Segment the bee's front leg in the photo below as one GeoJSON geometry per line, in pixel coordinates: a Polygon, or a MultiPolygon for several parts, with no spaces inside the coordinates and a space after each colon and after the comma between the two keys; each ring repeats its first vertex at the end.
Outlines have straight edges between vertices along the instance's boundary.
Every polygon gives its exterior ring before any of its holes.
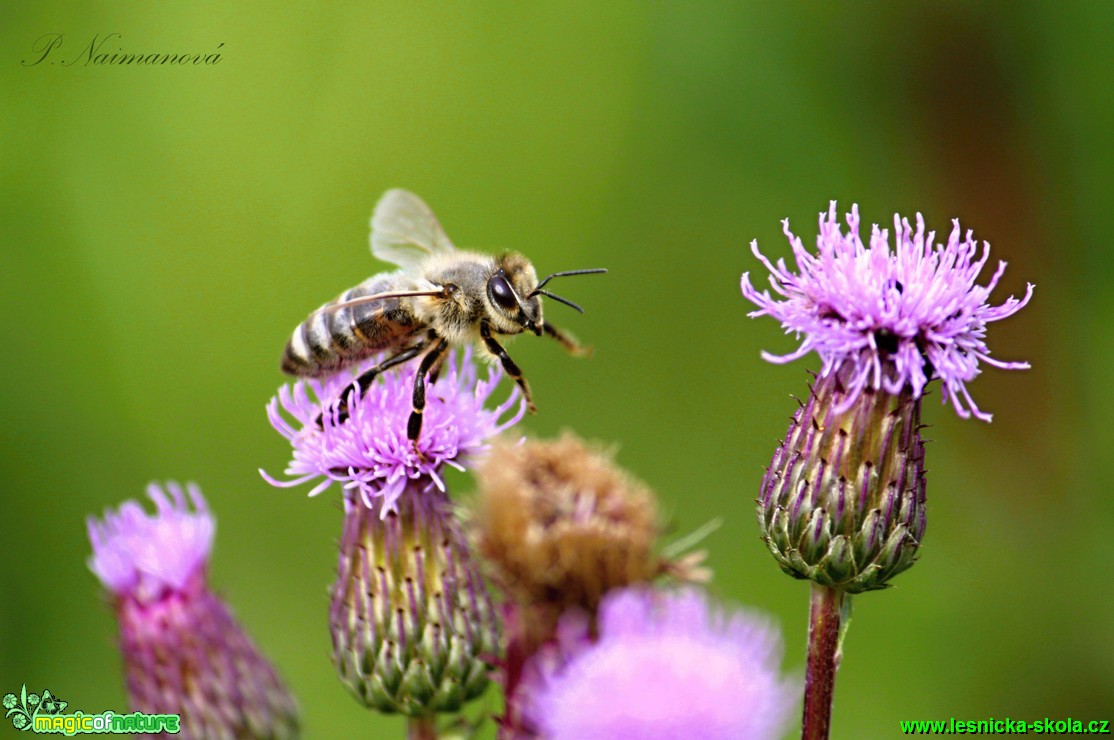
{"type": "Polygon", "coordinates": [[[529,386],[520,369],[494,337],[490,325],[487,321],[482,321],[480,327],[480,334],[487,350],[499,359],[504,370],[518,385],[523,393],[530,413],[536,413],[536,407],[533,402],[529,386]]]}
{"type": "Polygon", "coordinates": [[[558,329],[546,321],[542,328],[544,333],[557,341],[571,354],[578,357],[590,357],[593,353],[593,349],[579,344],[572,336],[558,329]]]}
{"type": "Polygon", "coordinates": [[[418,447],[424,410],[426,403],[426,378],[432,368],[439,365],[447,350],[448,344],[444,338],[438,337],[423,358],[415,376],[412,400],[412,408],[407,427],[407,435],[415,451],[420,458],[424,458],[418,447]]]}

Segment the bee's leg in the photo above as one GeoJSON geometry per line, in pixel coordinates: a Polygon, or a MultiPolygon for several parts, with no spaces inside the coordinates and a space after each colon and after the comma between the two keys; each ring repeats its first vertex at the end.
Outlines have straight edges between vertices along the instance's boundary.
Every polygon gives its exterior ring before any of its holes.
{"type": "Polygon", "coordinates": [[[445,358],[448,356],[448,352],[444,352],[440,356],[430,371],[428,377],[430,386],[434,385],[437,381],[440,373],[443,367],[445,358]]]}
{"type": "Polygon", "coordinates": [[[432,367],[440,364],[447,350],[448,344],[444,338],[438,338],[422,359],[415,377],[412,399],[412,410],[408,421],[407,436],[416,449],[422,426],[422,418],[426,402],[426,378],[432,367]]]}
{"type": "Polygon", "coordinates": [[[580,345],[572,336],[558,329],[546,321],[542,327],[544,333],[556,340],[571,354],[578,357],[590,357],[593,352],[593,348],[580,345]]]}
{"type": "Polygon", "coordinates": [[[356,378],[351,386],[359,388],[361,394],[366,393],[378,375],[386,370],[408,361],[418,355],[428,346],[428,342],[422,342],[414,347],[400,352],[366,371],[356,378]]]}
{"type": "Polygon", "coordinates": [[[494,337],[490,325],[487,321],[482,321],[480,327],[480,334],[487,350],[499,359],[504,370],[518,385],[524,394],[528,410],[532,413],[536,413],[536,408],[533,402],[529,386],[520,369],[494,337]]]}
{"type": "MultiPolygon", "coordinates": [[[[399,352],[361,374],[353,382],[341,395],[337,406],[336,419],[338,424],[347,420],[349,416],[348,407],[348,400],[351,394],[358,388],[361,394],[366,393],[378,375],[384,371],[410,360],[419,354],[428,346],[428,342],[422,342],[413,347],[399,352]]],[[[323,414],[317,417],[316,422],[318,428],[323,428],[323,414]]]]}

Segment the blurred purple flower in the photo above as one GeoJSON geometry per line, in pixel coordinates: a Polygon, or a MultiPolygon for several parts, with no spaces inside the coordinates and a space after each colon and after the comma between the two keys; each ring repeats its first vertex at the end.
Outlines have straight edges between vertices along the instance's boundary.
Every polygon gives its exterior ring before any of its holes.
{"type": "Polygon", "coordinates": [[[704,593],[692,588],[671,592],[632,588],[611,593],[602,603],[598,617],[598,641],[590,642],[586,618],[568,614],[561,621],[557,645],[536,654],[529,664],[521,695],[526,719],[543,739],[554,740],[591,740],[595,738],[677,738],[743,740],[778,737],[796,703],[799,691],[778,674],[782,650],[779,632],[759,617],[740,611],[728,612],[710,604],[704,593]]]}
{"type": "MultiPolygon", "coordinates": [[[[292,478],[282,482],[259,470],[270,484],[286,488],[321,478],[309,495],[317,495],[338,481],[347,489],[355,488],[368,508],[375,498],[383,497],[382,516],[394,510],[398,499],[410,481],[426,477],[444,491],[440,472],[445,464],[463,470],[463,460],[486,449],[488,439],[519,422],[526,408],[517,387],[504,403],[489,411],[484,405],[500,381],[503,371],[493,366],[484,380],[479,380],[470,348],[459,360],[455,354],[448,359],[438,381],[429,386],[421,434],[416,451],[406,434],[417,362],[399,371],[383,373],[366,393],[348,401],[349,418],[338,422],[333,402],[352,385],[353,375],[344,371],[324,381],[304,380],[282,388],[267,406],[269,420],[276,430],[290,441],[294,449],[293,458],[284,473],[292,478]],[[518,409],[508,416],[517,403],[518,409]]],[[[368,359],[355,370],[358,374],[377,364],[379,358],[368,359]]]]}
{"type": "Polygon", "coordinates": [[[151,484],[147,491],[157,510],[149,516],[137,502],[128,500],[116,512],[106,511],[102,520],[88,518],[88,533],[94,550],[88,566],[112,594],[118,622],[129,697],[134,711],[181,714],[184,737],[294,737],[297,733],[297,710],[295,702],[265,657],[256,648],[223,601],[207,588],[206,571],[216,525],[197,486],[188,485],[188,494],[176,483],[167,483],[168,496],[158,485],[151,484]]]}
{"type": "Polygon", "coordinates": [[[1010,316],[1029,302],[1034,286],[1030,283],[1023,299],[1010,298],[993,308],[985,302],[1007,266],[1001,261],[988,286],[975,283],[990,254],[986,242],[981,254],[970,230],[963,236],[957,219],[946,244],[935,244],[935,232],[926,233],[923,219],[919,213],[915,232],[907,220],[895,215],[895,249],[890,250],[888,230],[873,226],[869,248],[860,241],[858,206],[847,216],[848,234],[841,232],[834,200],[827,214],[821,213],[817,255],[810,254],[783,220],[784,231],[791,243],[799,274],[791,273],[783,259],[772,265],[752,241],[752,251],[771,273],[770,285],[784,300],[774,300],[767,291],[757,292],[744,272],[741,282],[742,294],[759,307],[750,317],[767,314],[779,320],[787,332],[805,336],[797,350],[781,357],[763,353],[766,361],[786,363],[815,350],[822,360],[821,378],[846,367],[849,387],[843,411],[848,410],[865,386],[895,395],[906,387],[919,399],[927,383],[937,376],[942,380],[944,402],[950,399],[961,418],[973,416],[988,422],[992,416],[978,409],[965,386],[979,374],[979,361],[1004,369],[1029,368],[1026,362],[1002,362],[991,358],[984,340],[987,324],[1010,316]]]}
{"type": "Polygon", "coordinates": [[[102,521],[89,516],[86,527],[94,551],[87,564],[104,585],[118,597],[128,597],[144,603],[156,600],[168,591],[183,590],[192,577],[204,570],[212,545],[215,523],[196,485],[187,484],[188,495],[175,483],[168,483],[170,499],[158,484],[151,483],[147,489],[148,497],[154,502],[156,509],[153,515],[147,514],[139,503],[133,500],[125,501],[115,513],[107,510],[102,521]]]}

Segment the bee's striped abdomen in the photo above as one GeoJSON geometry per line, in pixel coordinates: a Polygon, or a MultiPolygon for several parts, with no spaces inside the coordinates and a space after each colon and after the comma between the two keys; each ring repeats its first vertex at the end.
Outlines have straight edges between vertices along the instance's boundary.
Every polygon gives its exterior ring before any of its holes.
{"type": "Polygon", "coordinates": [[[335,300],[313,312],[294,332],[286,347],[282,362],[282,371],[297,376],[320,377],[337,371],[353,363],[382,351],[403,347],[419,327],[410,308],[397,297],[340,308],[334,306],[362,297],[398,290],[392,279],[396,275],[388,274],[375,276],[344,293],[335,300]]]}

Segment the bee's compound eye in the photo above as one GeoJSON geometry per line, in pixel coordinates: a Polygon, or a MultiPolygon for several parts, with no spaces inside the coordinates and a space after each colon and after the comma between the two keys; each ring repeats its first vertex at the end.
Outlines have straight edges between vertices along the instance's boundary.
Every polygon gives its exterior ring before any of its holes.
{"type": "Polygon", "coordinates": [[[492,301],[501,308],[508,311],[514,309],[517,305],[517,300],[508,282],[502,274],[496,274],[489,281],[488,287],[489,295],[492,301]]]}

